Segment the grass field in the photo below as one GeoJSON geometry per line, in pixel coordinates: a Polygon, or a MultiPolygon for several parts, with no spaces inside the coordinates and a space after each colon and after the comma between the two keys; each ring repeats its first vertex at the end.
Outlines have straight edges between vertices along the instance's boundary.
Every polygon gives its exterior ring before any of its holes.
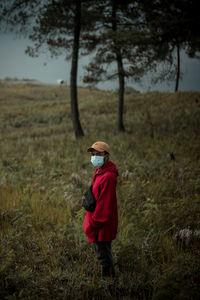
{"type": "Polygon", "coordinates": [[[79,88],[79,101],[80,119],[86,137],[75,140],[71,121],[69,87],[51,87],[0,84],[0,299],[168,299],[200,299],[200,162],[200,92],[161,93],[153,92],[144,94],[132,91],[126,92],[124,120],[126,133],[117,133],[117,94],[113,92],[79,88]],[[117,276],[114,281],[101,279],[99,266],[94,256],[92,246],[87,241],[82,228],[84,213],[81,201],[83,193],[90,183],[94,171],[86,150],[95,140],[105,140],[111,147],[111,158],[116,164],[120,173],[117,190],[119,213],[119,229],[117,238],[113,243],[113,251],[117,276]]]}

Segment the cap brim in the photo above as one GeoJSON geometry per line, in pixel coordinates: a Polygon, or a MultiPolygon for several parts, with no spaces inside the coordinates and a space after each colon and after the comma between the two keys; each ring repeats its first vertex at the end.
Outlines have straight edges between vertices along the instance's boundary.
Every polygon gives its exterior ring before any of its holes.
{"type": "Polygon", "coordinates": [[[92,147],[91,147],[87,149],[87,152],[90,152],[94,150],[100,152],[104,152],[104,151],[108,153],[110,153],[106,150],[105,150],[101,149],[103,150],[96,149],[92,147]]]}

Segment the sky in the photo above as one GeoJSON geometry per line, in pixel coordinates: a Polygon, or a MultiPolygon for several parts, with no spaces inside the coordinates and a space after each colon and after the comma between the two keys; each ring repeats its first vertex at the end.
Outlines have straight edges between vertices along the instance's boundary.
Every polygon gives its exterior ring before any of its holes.
{"type": "MultiPolygon", "coordinates": [[[[44,83],[57,84],[57,79],[65,79],[69,85],[70,75],[70,63],[65,60],[64,54],[56,58],[51,58],[49,53],[42,54],[37,58],[32,58],[25,54],[26,47],[31,45],[31,41],[24,38],[16,38],[11,34],[0,34],[0,79],[7,77],[22,79],[23,78],[36,79],[44,83]]],[[[196,59],[189,59],[183,52],[181,55],[181,70],[183,73],[183,77],[179,85],[179,90],[184,91],[200,91],[200,60],[196,59]]],[[[132,87],[137,90],[144,92],[156,90],[165,92],[173,92],[175,83],[174,82],[169,84],[165,82],[160,84],[152,85],[150,78],[150,75],[142,80],[141,84],[128,81],[127,85],[132,87]]],[[[78,78],[78,86],[84,86],[82,79],[84,72],[83,66],[89,62],[90,58],[88,57],[79,59],[78,78]]],[[[97,85],[98,88],[107,90],[114,90],[118,88],[118,82],[117,81],[109,81],[97,85]]]]}

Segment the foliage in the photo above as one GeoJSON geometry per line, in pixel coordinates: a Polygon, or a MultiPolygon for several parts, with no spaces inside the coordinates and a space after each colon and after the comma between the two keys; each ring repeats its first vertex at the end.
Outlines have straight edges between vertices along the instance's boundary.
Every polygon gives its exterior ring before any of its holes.
{"type": "Polygon", "coordinates": [[[187,228],[194,231],[200,229],[199,210],[200,183],[199,178],[199,135],[200,121],[199,92],[162,93],[155,92],[143,94],[131,90],[126,94],[125,119],[127,130],[124,134],[117,133],[114,124],[116,120],[116,93],[79,88],[80,108],[86,137],[76,141],[73,136],[70,115],[70,102],[65,100],[65,95],[69,95],[69,87],[50,87],[2,84],[0,96],[0,135],[1,139],[0,156],[0,293],[1,299],[167,299],[196,299],[200,297],[199,289],[200,277],[199,240],[197,239],[186,245],[176,241],[175,236],[182,229],[187,228]],[[116,164],[120,173],[117,190],[119,213],[119,230],[117,239],[112,243],[117,277],[113,280],[105,280],[101,278],[99,265],[95,258],[92,247],[87,241],[82,229],[84,214],[81,202],[82,195],[90,183],[93,170],[86,149],[94,140],[106,140],[111,148],[111,158],[116,164]]]}
{"type": "Polygon", "coordinates": [[[149,1],[143,0],[140,2],[142,14],[143,12],[148,34],[148,43],[155,54],[154,60],[163,62],[164,68],[158,68],[156,73],[159,75],[154,76],[153,81],[161,81],[165,80],[172,81],[176,80],[175,92],[178,90],[178,84],[182,73],[180,69],[180,54],[182,49],[187,53],[189,57],[198,57],[198,53],[200,48],[200,37],[197,28],[200,26],[198,13],[197,2],[189,0],[162,1],[156,0],[149,1]]]}

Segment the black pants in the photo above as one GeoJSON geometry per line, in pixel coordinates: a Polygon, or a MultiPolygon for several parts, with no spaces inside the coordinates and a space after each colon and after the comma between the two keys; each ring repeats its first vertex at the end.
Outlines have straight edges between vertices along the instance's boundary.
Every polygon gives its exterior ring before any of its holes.
{"type": "Polygon", "coordinates": [[[98,260],[102,268],[102,276],[110,276],[114,277],[115,275],[114,265],[113,260],[111,244],[111,241],[107,242],[98,242],[98,241],[93,243],[94,249],[98,260]]]}

